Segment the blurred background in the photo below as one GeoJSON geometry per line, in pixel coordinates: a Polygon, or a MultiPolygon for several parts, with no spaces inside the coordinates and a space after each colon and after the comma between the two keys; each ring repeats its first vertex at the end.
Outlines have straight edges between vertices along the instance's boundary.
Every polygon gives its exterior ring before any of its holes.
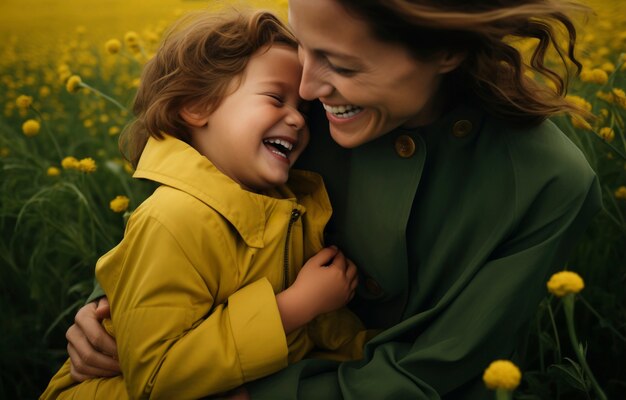
{"type": "MultiPolygon", "coordinates": [[[[77,309],[81,306],[92,289],[93,268],[98,258],[122,238],[125,216],[152,191],[151,185],[131,180],[132,168],[120,157],[116,143],[120,132],[131,119],[129,111],[143,64],[152,56],[167,26],[186,11],[208,8],[215,9],[232,4],[270,9],[286,19],[287,1],[107,0],[0,0],[0,201],[0,399],[36,399],[66,357],[64,335],[77,309]],[[68,87],[72,75],[80,77],[81,85],[68,87]]],[[[598,118],[586,122],[563,115],[554,120],[582,150],[600,177],[604,196],[604,206],[565,268],[578,272],[586,283],[576,302],[576,327],[591,369],[610,398],[626,398],[626,144],[623,121],[626,116],[626,20],[619,0],[591,0],[586,2],[596,11],[587,18],[580,18],[579,57],[584,67],[582,75],[570,82],[569,98],[592,111],[598,118]]],[[[582,369],[570,344],[560,301],[547,294],[520,349],[523,383],[514,394],[517,399],[588,399],[594,396],[589,377],[582,369]]],[[[533,49],[533,42],[517,43],[527,55],[533,49]]]]}

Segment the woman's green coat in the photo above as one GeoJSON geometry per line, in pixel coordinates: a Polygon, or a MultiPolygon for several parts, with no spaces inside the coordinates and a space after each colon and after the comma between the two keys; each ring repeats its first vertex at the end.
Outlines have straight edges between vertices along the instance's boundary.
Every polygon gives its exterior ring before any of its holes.
{"type": "Polygon", "coordinates": [[[531,128],[518,127],[469,106],[459,106],[430,126],[409,130],[399,129],[355,149],[342,149],[332,141],[323,114],[313,114],[311,142],[299,166],[322,173],[335,211],[326,236],[327,244],[337,244],[359,266],[361,277],[358,295],[351,305],[368,327],[386,329],[366,345],[364,360],[339,363],[307,359],[274,375],[248,385],[252,399],[475,399],[490,398],[481,381],[482,372],[494,359],[511,358],[520,337],[546,293],[546,282],[552,272],[567,267],[568,256],[602,202],[597,178],[579,149],[550,120],[531,128]]]}

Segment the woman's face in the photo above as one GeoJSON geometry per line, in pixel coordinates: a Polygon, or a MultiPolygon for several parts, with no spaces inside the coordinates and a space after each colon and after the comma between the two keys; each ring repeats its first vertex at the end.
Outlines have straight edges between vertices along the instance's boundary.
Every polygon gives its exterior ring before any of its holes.
{"type": "Polygon", "coordinates": [[[330,125],[330,131],[334,140],[343,147],[352,148],[377,138],[399,126],[413,127],[430,123],[438,116],[439,109],[436,97],[443,73],[448,72],[458,65],[451,57],[442,56],[427,62],[417,61],[403,46],[378,40],[371,33],[366,22],[356,18],[334,0],[289,0],[289,21],[300,44],[299,57],[304,68],[299,94],[305,99],[311,100],[318,98],[324,105],[330,125]]]}

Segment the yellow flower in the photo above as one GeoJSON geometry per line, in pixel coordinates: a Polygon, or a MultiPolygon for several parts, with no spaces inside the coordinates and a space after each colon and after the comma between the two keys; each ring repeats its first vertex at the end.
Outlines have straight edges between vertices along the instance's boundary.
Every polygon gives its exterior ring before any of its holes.
{"type": "Polygon", "coordinates": [[[596,97],[600,98],[600,99],[609,103],[613,103],[613,97],[612,93],[602,92],[603,91],[599,91],[596,93],[596,97]]]}
{"type": "Polygon", "coordinates": [[[483,380],[487,388],[494,390],[497,389],[504,389],[512,391],[520,384],[521,377],[521,373],[518,367],[510,361],[506,360],[496,360],[489,365],[484,372],[483,376],[483,380]]]}
{"type": "Polygon", "coordinates": [[[613,141],[615,137],[615,133],[613,129],[609,127],[604,127],[600,129],[599,134],[604,140],[608,142],[612,142],[613,141]]]}
{"type": "Polygon", "coordinates": [[[97,167],[95,160],[92,158],[88,157],[80,160],[77,169],[83,172],[90,173],[96,171],[97,167]]]}
{"type": "Polygon", "coordinates": [[[595,68],[590,70],[585,70],[580,74],[580,78],[583,82],[587,82],[599,84],[604,84],[608,82],[608,76],[607,72],[599,68],[595,68]]]}
{"type": "MultiPolygon", "coordinates": [[[[626,200],[626,186],[620,186],[614,193],[615,197],[620,200],[626,200]]],[[[626,169],[626,165],[625,163],[625,167],[626,169]]]]}
{"type": "Polygon", "coordinates": [[[59,168],[51,166],[47,170],[47,175],[51,177],[55,177],[60,175],[61,174],[61,170],[59,168]]]}
{"type": "Polygon", "coordinates": [[[79,165],[79,161],[74,157],[73,156],[69,156],[64,158],[61,162],[61,166],[65,169],[78,169],[79,165]]]}
{"type": "Polygon", "coordinates": [[[552,275],[547,284],[548,291],[558,297],[562,297],[568,294],[580,292],[584,287],[584,281],[577,273],[570,271],[562,271],[552,275]]]}
{"type": "Polygon", "coordinates": [[[124,161],[124,168],[125,172],[129,174],[133,174],[135,170],[131,163],[127,161],[124,161]]]}
{"type": "Polygon", "coordinates": [[[132,46],[133,44],[137,44],[139,40],[139,37],[137,33],[133,31],[130,31],[125,34],[124,39],[127,45],[132,46]]]}
{"type": "Polygon", "coordinates": [[[51,91],[49,87],[47,86],[42,86],[39,90],[39,94],[41,98],[47,97],[50,95],[51,91]]]}
{"type": "Polygon", "coordinates": [[[94,126],[94,121],[91,119],[85,119],[83,122],[83,126],[86,128],[90,128],[94,126]]]}
{"type": "Polygon", "coordinates": [[[110,209],[115,212],[119,213],[123,212],[127,210],[129,205],[129,198],[125,196],[119,195],[114,198],[114,199],[110,201],[110,209]]]}
{"type": "Polygon", "coordinates": [[[575,116],[571,116],[571,122],[574,127],[579,129],[591,131],[593,129],[589,122],[582,118],[583,117],[575,116]]]}
{"type": "Polygon", "coordinates": [[[99,121],[102,123],[107,123],[109,120],[110,119],[108,115],[104,114],[102,114],[101,116],[100,114],[99,121]]]}
{"type": "Polygon", "coordinates": [[[33,119],[28,119],[30,120],[25,121],[22,126],[22,130],[25,136],[31,137],[36,135],[39,133],[40,129],[40,123],[37,121],[33,119]]]}
{"type": "Polygon", "coordinates": [[[114,136],[120,133],[120,128],[116,126],[111,126],[108,131],[108,133],[110,136],[114,136]]]}
{"type": "Polygon", "coordinates": [[[69,93],[75,93],[80,89],[82,82],[82,80],[80,76],[76,75],[71,75],[73,76],[70,76],[66,84],[66,88],[69,93]]]}
{"type": "Polygon", "coordinates": [[[61,64],[57,69],[58,74],[61,81],[65,82],[72,74],[70,69],[68,65],[66,64],[61,64]]]}
{"type": "Polygon", "coordinates": [[[565,99],[585,110],[591,112],[592,108],[592,106],[588,101],[583,98],[579,96],[573,95],[567,95],[565,99]]]}
{"type": "Polygon", "coordinates": [[[618,88],[614,88],[612,89],[613,99],[617,105],[618,104],[621,108],[626,109],[626,94],[623,89],[618,88]]]}
{"type": "Polygon", "coordinates": [[[616,67],[615,66],[613,63],[609,62],[604,62],[600,67],[600,68],[610,74],[614,72],[616,67]]]}
{"type": "Polygon", "coordinates": [[[24,95],[20,95],[16,100],[16,104],[19,109],[26,109],[30,107],[34,99],[30,96],[24,95]]]}
{"type": "Polygon", "coordinates": [[[120,51],[121,47],[121,42],[117,39],[110,39],[105,43],[105,47],[106,51],[110,54],[116,54],[120,51]]]}
{"type": "Polygon", "coordinates": [[[153,43],[153,44],[158,42],[159,41],[159,37],[157,33],[151,31],[147,31],[144,36],[148,41],[148,42],[153,43]]]}

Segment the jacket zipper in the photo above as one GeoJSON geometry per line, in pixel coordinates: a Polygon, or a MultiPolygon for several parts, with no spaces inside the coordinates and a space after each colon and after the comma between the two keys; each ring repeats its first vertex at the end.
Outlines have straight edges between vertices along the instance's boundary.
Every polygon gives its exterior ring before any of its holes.
{"type": "Polygon", "coordinates": [[[283,284],[283,291],[287,288],[289,284],[289,248],[291,231],[293,223],[298,219],[300,215],[300,211],[296,209],[292,210],[287,230],[286,240],[284,250],[284,256],[283,271],[284,275],[283,284]]]}

